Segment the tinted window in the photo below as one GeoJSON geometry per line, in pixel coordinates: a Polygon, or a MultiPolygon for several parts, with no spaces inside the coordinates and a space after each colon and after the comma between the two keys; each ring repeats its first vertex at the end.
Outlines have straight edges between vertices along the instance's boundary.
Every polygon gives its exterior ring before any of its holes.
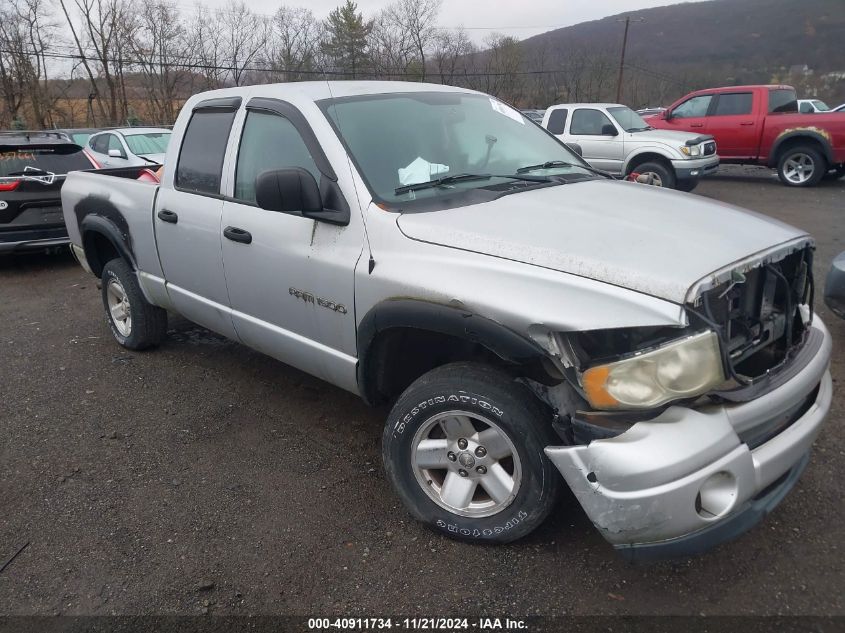
{"type": "Polygon", "coordinates": [[[554,109],[550,114],[547,126],[548,131],[557,135],[564,133],[568,112],[568,109],[554,109]]]}
{"type": "Polygon", "coordinates": [[[739,115],[750,114],[752,110],[752,93],[731,93],[719,95],[714,115],[739,115]]]}
{"type": "Polygon", "coordinates": [[[706,116],[712,97],[711,95],[701,95],[689,99],[678,106],[672,112],[672,118],[685,118],[702,117],[706,116]]]}
{"type": "Polygon", "coordinates": [[[579,109],[574,111],[572,121],[570,127],[570,134],[575,135],[603,135],[604,126],[610,126],[615,131],[615,127],[604,113],[600,111],[592,109],[579,109]]]}
{"type": "Polygon", "coordinates": [[[288,119],[274,114],[253,111],[248,113],[241,138],[236,171],[234,198],[255,203],[255,179],[261,172],[291,167],[302,167],[311,173],[319,183],[320,174],[311,155],[298,131],[288,119]]]}
{"type": "Polygon", "coordinates": [[[177,165],[175,180],[176,187],[198,193],[219,194],[222,169],[228,137],[236,111],[199,110],[194,112],[185,132],[177,165]]]}
{"type": "Polygon", "coordinates": [[[797,112],[798,108],[796,91],[790,89],[775,89],[769,91],[769,106],[768,113],[797,112]]]}
{"type": "Polygon", "coordinates": [[[94,136],[90,141],[91,148],[95,151],[103,154],[107,154],[108,144],[108,137],[111,135],[105,134],[104,135],[94,136]]]}
{"type": "Polygon", "coordinates": [[[4,177],[21,172],[33,171],[34,176],[40,175],[36,170],[41,170],[54,174],[65,174],[71,171],[93,169],[92,165],[78,146],[66,145],[53,148],[42,148],[34,149],[26,147],[0,149],[0,177],[4,177]]]}

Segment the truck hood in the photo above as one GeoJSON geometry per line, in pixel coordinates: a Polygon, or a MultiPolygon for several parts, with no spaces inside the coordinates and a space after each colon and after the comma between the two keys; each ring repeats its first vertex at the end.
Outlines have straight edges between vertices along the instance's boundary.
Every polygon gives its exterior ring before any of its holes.
{"type": "Polygon", "coordinates": [[[695,140],[702,141],[706,138],[711,140],[713,136],[673,130],[653,129],[637,132],[625,132],[625,142],[659,143],[668,145],[677,150],[688,141],[695,140]]]}
{"type": "Polygon", "coordinates": [[[735,264],[748,268],[749,258],[771,254],[772,249],[809,236],[800,230],[756,213],[706,198],[640,184],[605,180],[592,180],[515,193],[487,203],[436,211],[401,214],[397,222],[402,233],[411,239],[543,267],[623,287],[680,304],[688,300],[688,293],[711,275],[735,264]]]}

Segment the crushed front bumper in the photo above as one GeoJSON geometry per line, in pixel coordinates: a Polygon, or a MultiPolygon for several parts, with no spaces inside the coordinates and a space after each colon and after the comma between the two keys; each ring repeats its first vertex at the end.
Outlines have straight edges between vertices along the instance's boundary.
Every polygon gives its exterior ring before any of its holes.
{"type": "Polygon", "coordinates": [[[651,559],[692,555],[744,533],[764,517],[791,489],[806,464],[808,453],[832,402],[832,382],[828,368],[831,351],[831,336],[822,322],[815,317],[810,333],[817,343],[814,352],[799,371],[764,394],[747,402],[714,405],[694,410],[674,405],[653,419],[637,423],[618,436],[577,446],[548,447],[544,450],[570,486],[594,525],[628,559],[651,559]],[[794,412],[793,417],[783,424],[784,412],[794,412]],[[749,437],[761,438],[761,430],[764,442],[750,442],[749,437]],[[767,426],[778,431],[773,435],[764,433],[767,426]]]}

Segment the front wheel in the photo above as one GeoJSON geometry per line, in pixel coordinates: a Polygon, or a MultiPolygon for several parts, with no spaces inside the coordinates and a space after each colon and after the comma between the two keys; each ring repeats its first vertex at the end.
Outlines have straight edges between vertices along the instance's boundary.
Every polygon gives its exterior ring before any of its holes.
{"type": "Polygon", "coordinates": [[[825,159],[818,150],[810,146],[796,146],[786,150],[779,159],[777,169],[779,178],[784,185],[795,187],[806,187],[816,185],[823,177],[828,169],[825,159]]]}
{"type": "Polygon", "coordinates": [[[638,173],[642,176],[647,176],[650,183],[654,186],[663,187],[671,189],[676,187],[676,180],[674,170],[670,167],[660,162],[655,161],[653,162],[646,162],[639,165],[632,170],[638,173]]]}
{"type": "Polygon", "coordinates": [[[481,542],[506,543],[525,536],[537,527],[550,512],[558,496],[560,476],[542,450],[547,446],[560,442],[551,429],[551,415],[528,389],[503,372],[488,366],[471,363],[456,363],[435,369],[418,379],[403,393],[388,417],[383,437],[383,456],[387,474],[406,507],[416,518],[436,530],[456,539],[481,542]]]}

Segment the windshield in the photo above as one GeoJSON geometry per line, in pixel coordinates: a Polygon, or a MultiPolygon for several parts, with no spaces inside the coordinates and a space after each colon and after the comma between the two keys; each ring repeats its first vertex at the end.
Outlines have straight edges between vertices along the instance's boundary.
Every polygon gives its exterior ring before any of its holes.
{"type": "Polygon", "coordinates": [[[453,92],[423,92],[373,95],[325,100],[320,105],[334,126],[377,201],[396,202],[449,196],[455,193],[488,188],[537,186],[538,182],[528,182],[505,177],[516,174],[518,169],[532,166],[531,175],[576,175],[580,178],[592,177],[579,158],[519,112],[488,96],[453,92]],[[408,190],[406,186],[446,178],[446,183],[434,187],[408,190]],[[467,174],[497,174],[488,178],[447,178],[467,174]],[[558,160],[554,165],[543,165],[558,160]]]}
{"type": "Polygon", "coordinates": [[[632,132],[648,130],[651,127],[643,120],[641,116],[629,108],[624,106],[618,107],[610,107],[606,110],[626,132],[632,132]]]}
{"type": "Polygon", "coordinates": [[[158,154],[162,154],[166,152],[168,142],[171,136],[170,132],[157,132],[153,133],[124,134],[125,141],[129,149],[132,153],[137,155],[158,154]]]}
{"type": "Polygon", "coordinates": [[[6,147],[0,147],[0,177],[6,177],[12,175],[25,175],[30,172],[35,176],[41,176],[45,173],[49,175],[63,175],[75,170],[92,170],[92,164],[86,157],[81,148],[75,145],[68,144],[51,147],[42,147],[36,148],[23,146],[18,148],[6,147]]]}

